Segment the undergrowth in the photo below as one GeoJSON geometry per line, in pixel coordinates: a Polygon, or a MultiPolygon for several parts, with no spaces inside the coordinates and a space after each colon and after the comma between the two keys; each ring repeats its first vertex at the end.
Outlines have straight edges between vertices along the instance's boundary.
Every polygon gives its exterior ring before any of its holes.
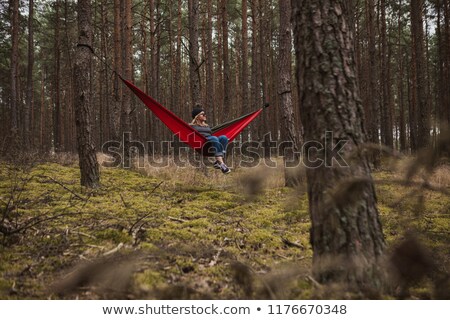
{"type": "MultiPolygon", "coordinates": [[[[101,189],[84,191],[79,184],[79,168],[73,163],[60,164],[44,162],[31,166],[21,167],[2,162],[0,166],[1,243],[0,248],[0,299],[57,299],[61,298],[98,299],[102,298],[157,299],[257,299],[303,299],[320,298],[321,287],[311,276],[312,252],[309,242],[309,220],[307,194],[283,186],[283,171],[279,169],[257,168],[239,168],[226,176],[211,168],[203,169],[171,167],[167,168],[131,170],[101,167],[101,189]]],[[[414,187],[395,183],[400,171],[387,169],[375,173],[380,215],[389,249],[405,236],[404,230],[415,230],[434,258],[440,261],[440,268],[448,272],[450,257],[449,235],[450,225],[448,195],[430,190],[414,194],[414,187]]],[[[411,287],[411,297],[432,298],[435,290],[429,280],[423,278],[411,287]]],[[[450,178],[448,167],[443,167],[434,178],[433,183],[448,190],[450,178]]]]}

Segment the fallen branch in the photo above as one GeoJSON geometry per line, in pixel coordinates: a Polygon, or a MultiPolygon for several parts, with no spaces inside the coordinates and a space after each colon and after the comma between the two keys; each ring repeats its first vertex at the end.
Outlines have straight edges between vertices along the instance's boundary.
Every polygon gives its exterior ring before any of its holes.
{"type": "Polygon", "coordinates": [[[123,243],[119,243],[119,245],[115,248],[103,254],[103,256],[107,256],[115,253],[119,251],[124,245],[123,243]]]}
{"type": "Polygon", "coordinates": [[[39,176],[41,177],[49,179],[53,182],[59,185],[67,191],[68,191],[74,195],[77,198],[82,201],[86,202],[89,200],[79,195],[73,191],[69,188],[67,187],[61,182],[49,176],[39,176]]]}
{"type": "Polygon", "coordinates": [[[282,238],[282,240],[283,244],[284,244],[291,247],[296,247],[302,249],[304,249],[304,246],[303,245],[292,242],[289,240],[285,238],[282,238]]]}
{"type": "Polygon", "coordinates": [[[43,216],[43,215],[30,219],[28,222],[19,227],[15,229],[11,230],[7,233],[5,235],[9,236],[34,227],[37,225],[47,221],[53,220],[59,218],[63,216],[67,216],[67,215],[71,216],[74,214],[68,213],[60,213],[62,214],[57,214],[47,218],[38,219],[43,216]]]}
{"type": "Polygon", "coordinates": [[[119,192],[119,195],[123,204],[126,209],[130,208],[129,207],[129,206],[125,201],[122,194],[119,192]]]}
{"type": "Polygon", "coordinates": [[[307,275],[309,276],[306,276],[306,280],[310,281],[314,286],[318,288],[322,287],[322,285],[318,282],[311,276],[307,275]]]}
{"type": "Polygon", "coordinates": [[[174,221],[182,223],[188,222],[188,220],[183,219],[174,217],[168,216],[168,219],[174,221]]]}
{"type": "Polygon", "coordinates": [[[147,198],[156,191],[156,189],[160,187],[163,183],[165,181],[161,181],[159,184],[154,187],[152,191],[148,194],[146,198],[147,198]]]}

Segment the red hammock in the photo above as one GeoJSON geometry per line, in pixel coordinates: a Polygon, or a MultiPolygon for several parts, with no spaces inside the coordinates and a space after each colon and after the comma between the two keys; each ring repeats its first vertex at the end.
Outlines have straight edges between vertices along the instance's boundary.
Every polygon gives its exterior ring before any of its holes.
{"type": "MultiPolygon", "coordinates": [[[[133,92],[179,139],[181,141],[185,143],[195,150],[207,156],[211,156],[213,154],[208,153],[208,148],[203,148],[207,142],[207,140],[204,136],[194,129],[187,123],[178,117],[172,112],[164,107],[133,84],[122,78],[121,79],[133,92]]],[[[219,136],[224,135],[228,138],[230,142],[262,112],[263,108],[226,123],[213,128],[212,129],[212,136],[219,136]]]]}

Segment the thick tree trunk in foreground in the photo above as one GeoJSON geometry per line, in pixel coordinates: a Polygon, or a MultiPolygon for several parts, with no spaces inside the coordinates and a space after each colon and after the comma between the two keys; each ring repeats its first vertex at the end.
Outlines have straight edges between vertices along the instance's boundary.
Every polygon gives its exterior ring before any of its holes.
{"type": "Polygon", "coordinates": [[[353,35],[349,27],[347,16],[349,10],[347,1],[315,0],[292,0],[295,44],[297,60],[297,75],[299,84],[301,116],[304,128],[305,141],[313,141],[305,151],[310,155],[307,173],[309,203],[312,223],[311,240],[313,251],[313,274],[319,282],[341,282],[349,286],[350,290],[361,291],[379,288],[381,276],[378,265],[384,250],[385,244],[376,203],[376,197],[367,159],[356,151],[364,142],[363,111],[359,96],[354,57],[353,35]],[[353,152],[353,159],[347,166],[342,159],[333,162],[330,158],[332,147],[341,145],[345,154],[353,152]]]}
{"type": "Polygon", "coordinates": [[[81,185],[86,187],[95,188],[99,186],[99,169],[93,140],[91,116],[92,111],[90,85],[91,79],[90,65],[91,63],[91,53],[88,47],[91,43],[90,0],[78,0],[78,20],[79,44],[84,46],[78,46],[75,55],[74,72],[75,106],[78,149],[81,178],[81,185]]]}

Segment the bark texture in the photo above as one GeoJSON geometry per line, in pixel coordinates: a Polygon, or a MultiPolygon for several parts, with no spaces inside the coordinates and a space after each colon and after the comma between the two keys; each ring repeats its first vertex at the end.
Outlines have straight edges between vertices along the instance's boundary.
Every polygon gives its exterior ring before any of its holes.
{"type": "Polygon", "coordinates": [[[90,188],[95,188],[99,186],[99,167],[96,156],[96,149],[93,141],[92,126],[92,110],[90,86],[91,80],[91,74],[90,70],[91,60],[91,53],[88,46],[91,46],[91,7],[90,0],[78,0],[78,22],[79,44],[76,49],[74,69],[75,106],[79,163],[81,175],[81,185],[90,188]]]}
{"type": "Polygon", "coordinates": [[[299,101],[305,141],[317,141],[304,151],[314,160],[307,170],[308,194],[312,224],[311,239],[313,250],[313,274],[319,282],[342,282],[359,292],[380,287],[382,277],[379,267],[379,262],[384,250],[385,244],[376,203],[376,196],[367,159],[356,151],[365,141],[362,104],[359,97],[354,58],[353,35],[348,23],[349,5],[348,1],[314,0],[292,0],[294,37],[297,60],[297,73],[300,97],[299,101]],[[354,153],[353,161],[348,161],[348,167],[342,161],[338,163],[329,158],[332,147],[346,140],[342,149],[347,153],[354,153]]]}

